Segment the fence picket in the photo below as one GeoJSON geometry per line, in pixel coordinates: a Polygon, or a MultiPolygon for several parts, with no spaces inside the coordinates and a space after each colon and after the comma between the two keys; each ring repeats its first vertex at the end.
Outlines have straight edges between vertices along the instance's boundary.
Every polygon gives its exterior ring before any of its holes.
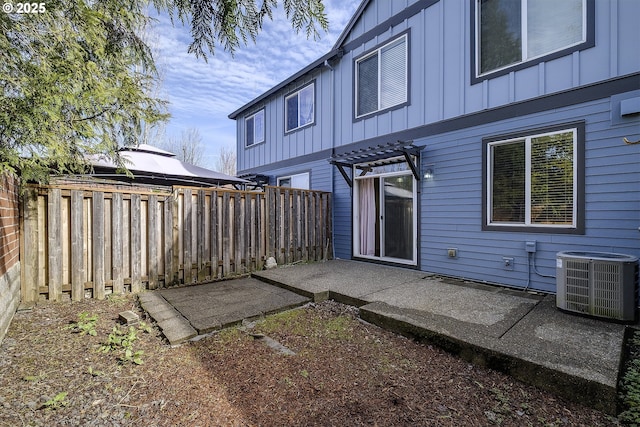
{"type": "Polygon", "coordinates": [[[213,280],[219,278],[219,271],[218,266],[219,256],[218,233],[218,192],[214,189],[211,194],[210,213],[210,242],[211,246],[210,250],[211,260],[211,279],[213,280]]]}
{"type": "Polygon", "coordinates": [[[240,194],[234,193],[234,206],[233,223],[234,231],[232,235],[233,236],[234,254],[234,266],[233,273],[237,275],[242,273],[241,265],[242,257],[242,238],[243,228],[241,204],[241,199],[240,194]]]}
{"type": "Polygon", "coordinates": [[[159,259],[157,249],[159,245],[158,242],[158,203],[156,195],[150,195],[148,199],[148,213],[147,211],[148,218],[147,226],[148,234],[148,241],[147,245],[148,251],[148,289],[156,289],[158,285],[158,263],[159,259]]]}
{"type": "Polygon", "coordinates": [[[123,257],[123,195],[120,193],[114,193],[112,196],[112,201],[111,205],[112,209],[111,216],[112,224],[111,228],[112,234],[112,281],[113,279],[112,289],[113,293],[120,294],[124,293],[123,257]]]}
{"type": "Polygon", "coordinates": [[[164,262],[164,286],[166,287],[174,284],[174,271],[173,252],[174,248],[173,239],[173,196],[164,197],[164,202],[162,207],[163,211],[163,224],[162,233],[164,240],[163,250],[164,262]]]}
{"type": "Polygon", "coordinates": [[[193,222],[192,215],[192,189],[184,189],[183,207],[184,211],[183,231],[183,275],[185,284],[192,284],[192,226],[193,222]]]}
{"type": "Polygon", "coordinates": [[[92,224],[93,244],[93,297],[99,299],[105,299],[105,248],[104,193],[94,191],[92,195],[92,200],[93,220],[92,224]]]}
{"type": "Polygon", "coordinates": [[[141,198],[140,194],[132,194],[130,208],[131,230],[130,247],[131,251],[130,255],[131,269],[131,292],[137,293],[143,290],[141,276],[141,198]]]}
{"type": "Polygon", "coordinates": [[[48,221],[47,225],[48,235],[48,259],[49,299],[53,301],[60,301],[62,296],[62,243],[61,223],[61,193],[60,189],[50,189],[48,197],[48,221]]]}
{"type": "Polygon", "coordinates": [[[206,265],[208,261],[205,252],[205,247],[206,237],[205,232],[206,228],[205,205],[205,194],[204,190],[197,190],[196,215],[196,225],[197,253],[197,281],[202,282],[206,280],[207,273],[207,269],[206,265]]]}
{"type": "Polygon", "coordinates": [[[70,208],[71,212],[70,224],[71,228],[71,297],[73,301],[80,301],[84,299],[84,283],[86,278],[84,260],[84,232],[83,209],[83,202],[84,200],[83,191],[75,190],[71,192],[71,204],[70,208]]]}

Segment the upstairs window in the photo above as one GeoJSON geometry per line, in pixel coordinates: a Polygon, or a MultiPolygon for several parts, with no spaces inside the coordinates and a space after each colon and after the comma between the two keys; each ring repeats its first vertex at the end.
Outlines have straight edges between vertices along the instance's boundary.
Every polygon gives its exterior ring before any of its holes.
{"type": "Polygon", "coordinates": [[[245,135],[245,143],[247,147],[263,142],[265,140],[264,117],[265,111],[263,109],[250,116],[245,119],[245,126],[246,130],[245,135]]]}
{"type": "Polygon", "coordinates": [[[497,226],[505,229],[517,227],[529,227],[531,232],[537,228],[552,229],[578,229],[578,180],[579,169],[578,128],[572,128],[490,142],[486,144],[487,156],[487,177],[486,192],[487,198],[486,226],[497,226]]]}
{"type": "Polygon", "coordinates": [[[285,97],[285,115],[286,133],[314,123],[314,99],[315,91],[313,82],[298,91],[285,97]]]}
{"type": "Polygon", "coordinates": [[[380,47],[356,60],[355,66],[356,70],[356,118],[401,105],[408,101],[408,76],[407,33],[395,40],[380,47]]]}
{"type": "Polygon", "coordinates": [[[515,65],[560,52],[566,54],[572,51],[592,46],[593,42],[587,42],[588,32],[594,33],[587,22],[588,10],[594,8],[591,0],[499,0],[476,0],[476,75],[478,76],[504,69],[508,71],[515,65]]]}

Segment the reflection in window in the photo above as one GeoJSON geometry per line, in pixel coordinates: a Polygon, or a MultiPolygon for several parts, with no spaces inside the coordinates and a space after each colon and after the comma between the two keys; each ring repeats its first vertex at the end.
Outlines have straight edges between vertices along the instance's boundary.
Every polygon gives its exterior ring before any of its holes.
{"type": "Polygon", "coordinates": [[[245,119],[245,126],[246,130],[245,135],[245,144],[247,147],[258,143],[264,142],[264,110],[260,110],[260,111],[250,116],[245,119]]]}
{"type": "Polygon", "coordinates": [[[585,25],[586,7],[585,0],[478,0],[478,22],[476,26],[478,30],[478,74],[482,74],[564,49],[586,41],[586,29],[585,25]]]}
{"type": "Polygon", "coordinates": [[[574,227],[576,223],[576,183],[575,168],[576,158],[575,151],[576,129],[531,136],[514,140],[494,142],[488,145],[490,166],[489,183],[489,207],[490,211],[489,220],[491,224],[536,225],[574,227]]]}
{"type": "Polygon", "coordinates": [[[277,185],[283,187],[287,187],[301,189],[310,189],[310,174],[308,172],[287,176],[277,178],[277,185]]]}
{"type": "Polygon", "coordinates": [[[291,131],[296,129],[314,123],[314,85],[313,83],[285,98],[285,112],[286,132],[291,131]]]}

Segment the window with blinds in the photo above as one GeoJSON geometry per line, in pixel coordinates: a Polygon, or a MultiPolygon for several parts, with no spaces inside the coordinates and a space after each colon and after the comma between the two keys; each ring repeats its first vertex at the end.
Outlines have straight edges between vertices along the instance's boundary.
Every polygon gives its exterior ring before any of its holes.
{"type": "Polygon", "coordinates": [[[587,10],[586,0],[477,0],[476,14],[477,74],[481,75],[490,72],[579,45],[587,41],[587,26],[586,22],[587,10]]]}
{"type": "Polygon", "coordinates": [[[395,40],[367,54],[356,61],[356,118],[400,105],[407,102],[408,70],[407,35],[405,34],[395,40]]]}
{"type": "Polygon", "coordinates": [[[556,227],[576,227],[576,219],[577,207],[576,150],[577,128],[535,135],[503,141],[492,142],[487,145],[488,155],[488,225],[512,225],[556,227]]]}

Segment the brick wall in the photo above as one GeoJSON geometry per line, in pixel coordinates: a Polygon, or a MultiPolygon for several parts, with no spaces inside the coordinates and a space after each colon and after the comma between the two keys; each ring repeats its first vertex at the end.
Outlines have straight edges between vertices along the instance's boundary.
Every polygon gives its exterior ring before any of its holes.
{"type": "Polygon", "coordinates": [[[19,181],[14,175],[0,175],[0,343],[3,338],[20,301],[20,267],[19,258],[20,250],[19,227],[19,181]]]}

